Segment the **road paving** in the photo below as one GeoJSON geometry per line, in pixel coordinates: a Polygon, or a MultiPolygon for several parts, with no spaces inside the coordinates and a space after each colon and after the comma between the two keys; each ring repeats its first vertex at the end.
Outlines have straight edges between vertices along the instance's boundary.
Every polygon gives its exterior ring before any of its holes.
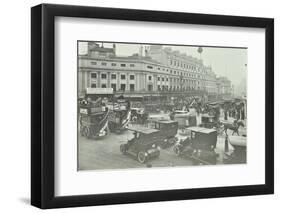
{"type": "MultiPolygon", "coordinates": [[[[157,158],[149,160],[144,164],[139,163],[135,158],[129,155],[123,155],[120,151],[120,146],[122,143],[126,143],[129,139],[133,138],[133,134],[130,130],[126,130],[123,132],[118,134],[114,133],[110,133],[106,136],[102,138],[96,139],[90,139],[83,137],[79,134],[78,141],[78,170],[95,170],[118,169],[138,168],[165,167],[188,166],[192,166],[193,164],[191,160],[187,158],[177,156],[174,152],[172,147],[160,150],[160,156],[157,158]]],[[[219,155],[217,164],[222,164],[225,142],[225,135],[219,135],[218,138],[216,151],[219,155]]],[[[184,138],[188,136],[182,134],[182,130],[179,130],[177,136],[179,139],[184,138]]],[[[230,144],[228,149],[232,150],[233,149],[230,144]]]]}

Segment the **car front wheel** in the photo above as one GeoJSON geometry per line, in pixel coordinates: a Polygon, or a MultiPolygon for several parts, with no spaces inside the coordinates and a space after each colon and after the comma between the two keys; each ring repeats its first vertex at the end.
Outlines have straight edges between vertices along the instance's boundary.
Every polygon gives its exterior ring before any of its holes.
{"type": "Polygon", "coordinates": [[[126,148],[124,144],[121,144],[120,146],[120,150],[122,154],[126,154],[126,148]]]}
{"type": "Polygon", "coordinates": [[[137,157],[139,162],[141,163],[145,163],[146,159],[145,153],[141,151],[141,152],[138,153],[137,157]]]}
{"type": "Polygon", "coordinates": [[[179,146],[174,146],[173,150],[174,150],[175,153],[178,157],[181,153],[181,151],[179,146]]]}

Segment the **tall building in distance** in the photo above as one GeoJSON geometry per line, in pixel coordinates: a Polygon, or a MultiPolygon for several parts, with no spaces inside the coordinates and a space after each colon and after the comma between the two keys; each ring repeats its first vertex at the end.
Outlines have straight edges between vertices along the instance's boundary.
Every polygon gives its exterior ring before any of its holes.
{"type": "Polygon", "coordinates": [[[185,54],[171,48],[160,45],[140,45],[138,53],[133,54],[130,56],[121,56],[116,54],[117,45],[112,42],[111,47],[106,47],[102,44],[94,42],[88,42],[88,50],[86,54],[78,55],[78,95],[83,96],[88,88],[112,88],[116,94],[122,94],[127,97],[142,97],[149,96],[166,98],[180,95],[193,96],[224,97],[230,97],[232,93],[232,86],[230,81],[225,77],[217,77],[215,73],[210,66],[205,66],[202,60],[185,54]]]}
{"type": "Polygon", "coordinates": [[[219,95],[224,98],[230,98],[233,94],[233,88],[230,80],[225,77],[217,77],[217,81],[218,95],[219,95]]]}

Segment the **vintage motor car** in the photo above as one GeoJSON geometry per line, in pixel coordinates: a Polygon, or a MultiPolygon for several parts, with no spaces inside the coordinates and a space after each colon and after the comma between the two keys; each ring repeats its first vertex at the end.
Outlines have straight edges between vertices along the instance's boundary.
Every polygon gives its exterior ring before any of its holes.
{"type": "Polygon", "coordinates": [[[189,111],[183,110],[173,110],[170,114],[170,119],[173,120],[178,117],[188,117],[189,115],[189,111]]]}
{"type": "Polygon", "coordinates": [[[122,144],[120,145],[120,149],[121,153],[126,154],[128,154],[135,157],[140,163],[144,163],[148,161],[150,159],[159,157],[160,153],[160,147],[158,146],[159,142],[159,130],[142,127],[137,127],[139,128],[127,128],[130,130],[134,132],[134,137],[131,139],[126,142],[128,143],[122,144]]]}
{"type": "Polygon", "coordinates": [[[223,162],[227,164],[237,164],[246,163],[247,144],[246,137],[244,136],[228,136],[228,139],[229,145],[230,143],[234,150],[230,151],[229,153],[225,153],[224,157],[223,162]]]}
{"type": "Polygon", "coordinates": [[[203,114],[201,117],[201,124],[198,126],[206,128],[212,128],[217,127],[218,123],[215,118],[215,116],[207,114],[203,114]]]}
{"type": "Polygon", "coordinates": [[[216,164],[218,155],[215,151],[216,146],[217,142],[217,134],[216,130],[200,127],[190,127],[186,129],[190,131],[190,135],[185,139],[179,141],[173,148],[174,151],[176,155],[180,156],[187,157],[192,160],[193,164],[216,164]]]}
{"type": "Polygon", "coordinates": [[[177,121],[165,120],[156,120],[155,119],[153,128],[159,130],[159,138],[161,138],[161,141],[159,145],[161,148],[165,148],[169,147],[173,145],[177,142],[178,138],[176,137],[178,129],[178,123],[177,121]]]}
{"type": "Polygon", "coordinates": [[[109,108],[108,125],[110,131],[113,132],[119,133],[125,130],[126,130],[131,118],[131,112],[130,105],[129,101],[128,101],[124,99],[120,99],[116,102],[109,104],[108,105],[109,108]]]}
{"type": "Polygon", "coordinates": [[[196,126],[197,124],[196,114],[193,112],[188,111],[184,110],[174,110],[174,111],[170,113],[170,119],[173,120],[177,121],[180,128],[188,127],[192,126],[196,126]]]}
{"type": "Polygon", "coordinates": [[[80,135],[88,138],[95,137],[102,137],[107,135],[108,133],[108,116],[109,112],[107,108],[103,106],[94,106],[90,104],[89,106],[89,104],[87,105],[80,106],[80,116],[79,120],[80,128],[80,135]]]}

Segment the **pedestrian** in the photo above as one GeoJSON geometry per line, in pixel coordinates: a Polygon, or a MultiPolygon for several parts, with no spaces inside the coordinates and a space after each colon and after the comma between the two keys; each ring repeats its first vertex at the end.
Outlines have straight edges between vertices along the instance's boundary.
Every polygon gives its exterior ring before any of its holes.
{"type": "Polygon", "coordinates": [[[237,120],[240,120],[240,110],[238,108],[237,113],[237,120]]]}
{"type": "Polygon", "coordinates": [[[216,107],[214,111],[215,113],[215,117],[217,121],[219,121],[220,113],[220,108],[218,107],[216,107]]]}
{"type": "Polygon", "coordinates": [[[241,112],[241,119],[244,120],[245,120],[245,111],[244,107],[242,107],[241,112]]]}
{"type": "Polygon", "coordinates": [[[224,113],[224,120],[228,120],[227,111],[225,108],[224,113]]]}

